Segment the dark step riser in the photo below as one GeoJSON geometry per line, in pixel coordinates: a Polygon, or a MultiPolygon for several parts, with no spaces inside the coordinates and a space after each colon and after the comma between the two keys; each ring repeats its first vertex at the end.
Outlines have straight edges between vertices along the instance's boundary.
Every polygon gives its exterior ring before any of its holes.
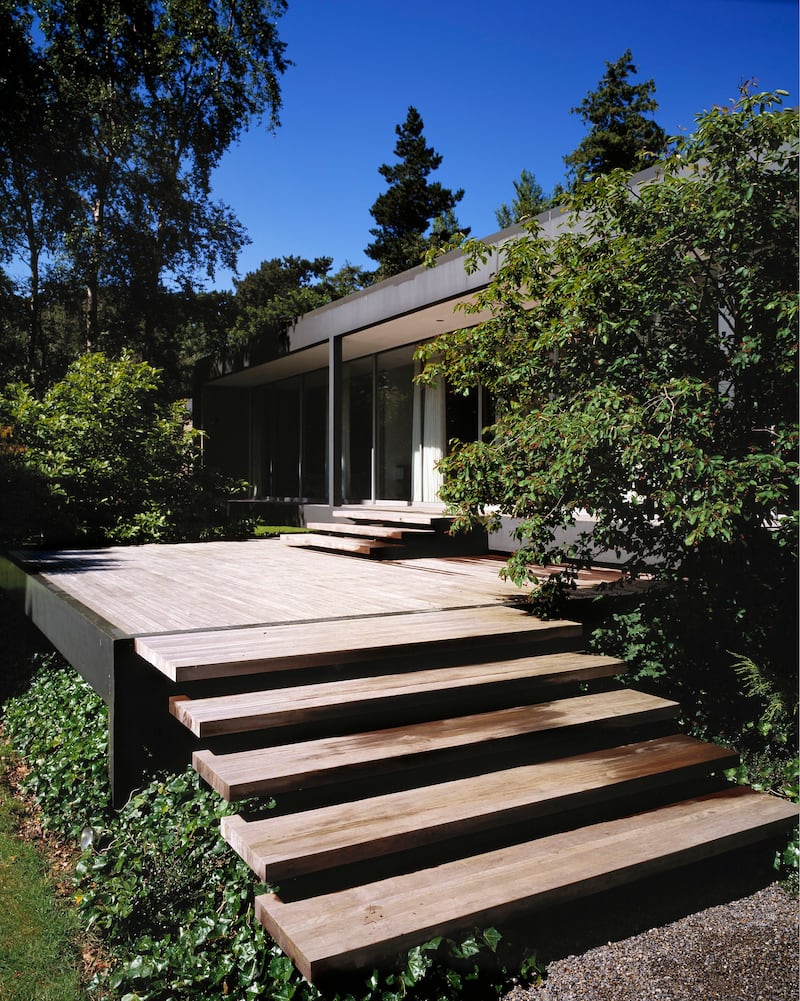
{"type": "Polygon", "coordinates": [[[486,538],[478,539],[463,539],[459,537],[441,536],[436,536],[428,541],[420,542],[411,539],[403,541],[403,555],[394,554],[391,550],[374,551],[373,557],[382,560],[395,558],[408,559],[418,559],[448,557],[468,557],[485,555],[488,551],[488,542],[486,538]]]}

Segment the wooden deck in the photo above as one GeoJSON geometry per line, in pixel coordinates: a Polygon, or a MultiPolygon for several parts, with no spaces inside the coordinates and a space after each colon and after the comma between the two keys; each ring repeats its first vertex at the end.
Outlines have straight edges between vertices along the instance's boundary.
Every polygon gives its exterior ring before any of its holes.
{"type": "Polygon", "coordinates": [[[277,539],[163,546],[119,547],[109,549],[20,555],[21,564],[130,636],[171,632],[285,624],[474,606],[496,605],[520,595],[519,589],[497,577],[504,561],[491,557],[474,558],[424,559],[376,564],[282,546],[277,539]]]}
{"type": "MultiPolygon", "coordinates": [[[[262,879],[280,880],[280,890],[256,898],[257,916],[310,980],[381,961],[425,939],[575,898],[774,836],[796,822],[797,809],[781,800],[729,786],[721,773],[735,761],[735,753],[677,734],[678,704],[626,688],[613,679],[626,671],[620,660],[582,653],[580,627],[567,619],[543,623],[525,612],[517,588],[499,578],[502,559],[472,556],[377,561],[255,541],[16,555],[14,562],[0,559],[0,586],[20,594],[27,614],[106,700],[109,710],[112,783],[117,802],[125,798],[147,768],[193,766],[225,799],[276,795],[276,812],[225,817],[221,833],[262,879]]],[[[582,575],[578,586],[588,591],[614,575],[601,570],[582,575]]]]}
{"type": "MultiPolygon", "coordinates": [[[[169,653],[205,645],[218,660],[230,659],[238,644],[266,641],[269,657],[300,639],[307,645],[310,627],[330,638],[380,632],[382,642],[403,644],[419,627],[417,616],[447,615],[461,608],[489,613],[520,597],[519,589],[497,576],[504,562],[499,558],[421,559],[375,563],[315,551],[291,549],[275,539],[77,550],[16,552],[0,559],[0,588],[17,596],[19,607],[107,702],[111,735],[109,766],[115,800],[122,802],[139,781],[143,761],[174,768],[190,759],[193,747],[166,708],[175,692],[171,683],[182,671],[177,662],[163,672],[169,653]]],[[[184,674],[202,686],[200,679],[216,672],[206,664],[190,664],[184,674]]],[[[254,662],[240,668],[243,675],[254,669],[254,662]]]]}

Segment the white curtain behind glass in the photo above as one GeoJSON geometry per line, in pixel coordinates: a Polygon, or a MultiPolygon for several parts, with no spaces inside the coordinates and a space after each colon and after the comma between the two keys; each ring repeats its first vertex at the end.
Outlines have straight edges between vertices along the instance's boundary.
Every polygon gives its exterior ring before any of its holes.
{"type": "Polygon", "coordinates": [[[446,444],[445,437],[445,396],[443,384],[421,386],[415,382],[414,388],[412,432],[414,449],[412,479],[412,499],[414,503],[429,503],[438,502],[442,478],[436,466],[444,454],[446,444]]]}

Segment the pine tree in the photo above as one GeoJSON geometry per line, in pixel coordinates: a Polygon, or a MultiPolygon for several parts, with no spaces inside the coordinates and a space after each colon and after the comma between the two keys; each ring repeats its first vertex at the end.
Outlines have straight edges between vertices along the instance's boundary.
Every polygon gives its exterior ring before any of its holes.
{"type": "Polygon", "coordinates": [[[564,158],[573,186],[617,168],[633,170],[650,164],[666,147],[666,133],[648,114],[659,109],[654,96],[655,84],[652,79],[636,84],[630,82],[629,77],[636,74],[639,69],[633,64],[631,52],[628,48],[615,63],[606,62],[607,69],[596,90],[590,92],[579,106],[571,109],[572,113],[579,114],[590,130],[575,150],[564,158]]]}
{"type": "Polygon", "coordinates": [[[458,234],[460,238],[470,235],[471,228],[461,226],[454,209],[450,208],[433,219],[427,245],[437,249],[445,247],[458,234]]]}
{"type": "Polygon", "coordinates": [[[394,152],[399,162],[393,165],[384,164],[377,168],[390,187],[377,198],[370,211],[377,224],[369,233],[376,238],[365,248],[365,253],[379,264],[377,278],[386,278],[419,264],[426,250],[432,245],[429,231],[432,221],[440,219],[435,239],[441,243],[444,230],[457,221],[451,212],[464,195],[463,189],[454,192],[437,182],[428,182],[428,175],[440,166],[443,157],[426,143],[423,133],[423,120],[415,107],[409,106],[406,121],[394,129],[398,137],[394,152]]]}
{"type": "Polygon", "coordinates": [[[515,196],[510,205],[503,203],[495,212],[498,226],[502,229],[519,222],[524,218],[530,218],[543,211],[549,202],[541,186],[537,181],[533,172],[523,169],[519,179],[514,181],[515,196]]]}

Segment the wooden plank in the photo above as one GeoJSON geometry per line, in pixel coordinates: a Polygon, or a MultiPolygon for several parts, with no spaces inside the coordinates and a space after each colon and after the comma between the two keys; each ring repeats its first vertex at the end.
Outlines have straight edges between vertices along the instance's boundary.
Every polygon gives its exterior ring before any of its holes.
{"type": "Polygon", "coordinates": [[[360,510],[352,509],[335,509],[332,513],[334,517],[350,519],[354,522],[373,522],[381,524],[403,524],[423,526],[429,526],[440,525],[446,527],[453,523],[453,517],[440,514],[411,510],[399,510],[385,509],[377,508],[360,510]]]}
{"type": "Polygon", "coordinates": [[[367,615],[488,604],[521,594],[517,587],[498,578],[502,560],[441,558],[418,562],[391,563],[333,560],[324,552],[286,547],[269,538],[246,541],[116,547],[100,550],[60,551],[17,554],[28,573],[39,573],[81,604],[129,635],[148,635],[169,630],[183,631],[303,621],[353,614],[367,615]]]}
{"type": "Polygon", "coordinates": [[[481,688],[530,682],[532,687],[591,680],[623,674],[627,669],[624,662],[615,658],[577,652],[571,652],[394,674],[342,680],[326,683],[205,698],[172,700],[171,711],[181,723],[200,738],[335,718],[374,711],[388,704],[399,713],[411,705],[430,705],[437,700],[450,699],[456,690],[475,689],[476,704],[481,699],[481,688]]]}
{"type": "Polygon", "coordinates": [[[386,539],[401,540],[405,537],[430,537],[435,534],[432,530],[425,528],[394,527],[383,525],[351,524],[324,522],[308,522],[305,527],[311,532],[344,536],[361,536],[386,539]]]}
{"type": "Polygon", "coordinates": [[[256,916],[309,981],[328,973],[365,966],[393,953],[462,928],[497,924],[524,910],[561,903],[762,840],[788,828],[798,819],[796,805],[742,788],[726,790],[618,820],[595,825],[319,897],[284,903],[273,893],[256,897],[256,916]]]}
{"type": "Polygon", "coordinates": [[[188,681],[224,676],[361,661],[373,658],[435,650],[454,643],[509,643],[513,641],[547,642],[581,637],[581,625],[563,620],[541,621],[519,609],[503,605],[493,605],[485,607],[454,609],[325,620],[269,626],[257,626],[231,630],[208,630],[136,637],[135,652],[174,681],[188,681]]]}
{"type": "Polygon", "coordinates": [[[296,548],[311,548],[331,550],[352,554],[369,556],[373,551],[396,547],[395,543],[370,539],[362,539],[350,538],[345,536],[339,537],[311,532],[305,533],[281,534],[278,539],[285,545],[296,548]]]}
{"type": "Polygon", "coordinates": [[[217,755],[209,750],[194,751],[192,763],[201,776],[227,800],[326,784],[376,770],[397,771],[417,766],[424,755],[452,752],[478,745],[484,750],[509,739],[593,724],[635,724],[673,718],[680,708],[677,703],[627,689],[617,691],[595,694],[449,719],[307,741],[260,749],[217,755]]]}
{"type": "Polygon", "coordinates": [[[289,815],[248,822],[239,816],[223,816],[220,828],[225,839],[263,881],[277,882],[303,875],[544,816],[689,779],[736,765],[738,753],[682,735],[676,735],[511,769],[289,815]]]}

